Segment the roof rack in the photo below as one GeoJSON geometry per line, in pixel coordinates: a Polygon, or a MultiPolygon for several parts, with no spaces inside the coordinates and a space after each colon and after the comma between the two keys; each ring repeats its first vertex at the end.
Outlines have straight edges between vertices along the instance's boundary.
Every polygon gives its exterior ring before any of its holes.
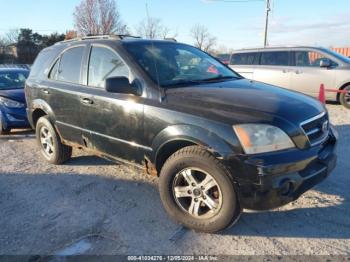
{"type": "Polygon", "coordinates": [[[113,34],[109,34],[111,35],[95,35],[79,37],[73,38],[74,39],[65,40],[58,42],[55,44],[60,44],[65,43],[77,41],[87,40],[96,39],[106,39],[117,40],[121,40],[127,38],[140,38],[142,37],[123,34],[118,34],[120,35],[113,34]]]}

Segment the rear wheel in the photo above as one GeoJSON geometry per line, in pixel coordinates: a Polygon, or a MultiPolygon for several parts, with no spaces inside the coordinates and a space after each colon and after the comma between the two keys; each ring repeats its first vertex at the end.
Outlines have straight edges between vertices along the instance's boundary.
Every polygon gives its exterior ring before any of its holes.
{"type": "Polygon", "coordinates": [[[230,178],[227,170],[218,160],[205,150],[197,146],[189,146],[178,151],[169,158],[164,165],[161,171],[159,183],[160,196],[164,206],[170,217],[187,227],[200,231],[207,232],[216,232],[224,229],[235,223],[239,218],[241,211],[233,183],[230,178]]]}
{"type": "Polygon", "coordinates": [[[48,162],[52,164],[61,164],[71,158],[72,152],[72,148],[63,144],[62,143],[58,134],[53,126],[49,120],[47,116],[44,116],[39,119],[36,126],[36,135],[37,141],[41,149],[41,153],[48,162]]]}
{"type": "Polygon", "coordinates": [[[350,85],[346,86],[343,90],[347,90],[349,92],[345,93],[341,93],[339,97],[340,103],[345,107],[348,109],[350,109],[350,85]]]}

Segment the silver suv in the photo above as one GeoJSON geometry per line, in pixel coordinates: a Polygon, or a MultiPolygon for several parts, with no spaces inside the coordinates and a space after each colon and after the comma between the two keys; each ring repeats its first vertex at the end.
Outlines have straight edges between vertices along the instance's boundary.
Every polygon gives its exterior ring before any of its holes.
{"type": "Polygon", "coordinates": [[[326,99],[328,100],[341,102],[345,107],[350,108],[350,59],[340,54],[325,48],[307,47],[275,47],[273,48],[249,49],[236,51],[231,55],[230,62],[230,67],[243,76],[247,78],[290,89],[315,97],[319,95],[320,84],[324,83],[326,89],[349,90],[349,93],[345,93],[339,94],[335,92],[326,92],[326,99]]]}

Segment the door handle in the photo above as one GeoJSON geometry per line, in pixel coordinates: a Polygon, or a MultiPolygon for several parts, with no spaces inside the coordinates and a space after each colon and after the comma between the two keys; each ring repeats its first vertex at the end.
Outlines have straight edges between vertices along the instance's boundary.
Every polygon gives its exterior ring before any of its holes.
{"type": "Polygon", "coordinates": [[[303,72],[298,70],[297,70],[296,69],[295,74],[301,74],[303,72]]]}
{"type": "Polygon", "coordinates": [[[290,71],[287,69],[283,69],[282,72],[284,73],[288,73],[290,71]]]}
{"type": "Polygon", "coordinates": [[[82,98],[81,101],[83,104],[93,104],[93,100],[92,100],[88,98],[82,98]]]}
{"type": "Polygon", "coordinates": [[[50,94],[49,90],[45,89],[42,89],[41,92],[43,92],[45,94],[50,94]]]}

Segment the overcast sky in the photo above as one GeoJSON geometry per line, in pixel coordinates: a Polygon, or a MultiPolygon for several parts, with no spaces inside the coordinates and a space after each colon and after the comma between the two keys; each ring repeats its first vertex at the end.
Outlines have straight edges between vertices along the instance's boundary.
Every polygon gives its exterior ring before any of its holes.
{"type": "MultiPolygon", "coordinates": [[[[263,45],[263,34],[265,15],[265,0],[239,0],[243,2],[224,2],[228,0],[117,0],[118,7],[125,23],[134,31],[135,26],[146,16],[146,2],[148,5],[150,16],[162,19],[163,23],[178,34],[177,40],[184,42],[192,43],[189,33],[191,27],[195,24],[199,23],[207,26],[212,34],[218,38],[218,45],[225,45],[232,48],[256,47],[263,45]]],[[[339,47],[344,46],[350,46],[350,0],[272,0],[272,9],[270,22],[269,39],[269,45],[310,45],[339,47]]],[[[74,27],[72,14],[76,6],[81,0],[0,0],[1,11],[0,18],[0,35],[11,29],[27,27],[42,34],[56,31],[61,33],[74,27]]]]}

